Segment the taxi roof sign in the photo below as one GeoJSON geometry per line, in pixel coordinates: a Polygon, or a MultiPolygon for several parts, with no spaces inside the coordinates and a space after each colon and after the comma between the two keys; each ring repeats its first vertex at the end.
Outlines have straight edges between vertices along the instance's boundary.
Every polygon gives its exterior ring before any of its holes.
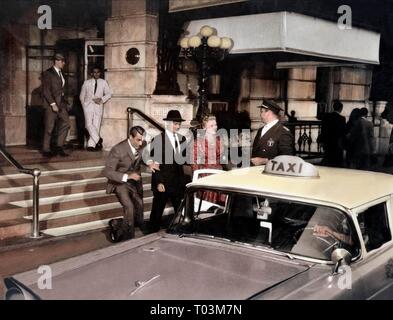
{"type": "Polygon", "coordinates": [[[295,156],[282,155],[274,158],[268,161],[264,168],[263,173],[268,173],[268,174],[289,176],[302,177],[319,177],[319,173],[315,166],[305,161],[299,157],[295,156]]]}

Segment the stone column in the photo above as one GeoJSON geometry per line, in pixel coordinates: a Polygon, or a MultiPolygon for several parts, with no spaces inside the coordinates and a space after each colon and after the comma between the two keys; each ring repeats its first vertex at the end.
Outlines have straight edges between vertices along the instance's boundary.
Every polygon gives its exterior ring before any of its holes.
{"type": "Polygon", "coordinates": [[[25,54],[24,45],[16,35],[25,35],[26,28],[21,27],[17,25],[13,26],[7,25],[3,29],[0,35],[2,39],[3,43],[1,51],[1,75],[0,128],[0,142],[6,145],[21,145],[25,144],[26,138],[26,121],[25,116],[26,94],[26,73],[24,68],[25,54]]]}
{"type": "Polygon", "coordinates": [[[6,62],[5,51],[6,53],[6,43],[4,35],[2,31],[0,31],[0,70],[2,70],[2,74],[0,76],[0,89],[2,93],[0,96],[0,144],[5,145],[5,120],[4,116],[5,106],[6,102],[4,93],[5,93],[7,86],[8,82],[4,74],[4,71],[7,65],[6,62]]]}
{"type": "MultiPolygon", "coordinates": [[[[155,87],[156,79],[156,58],[158,31],[158,16],[148,12],[147,1],[143,0],[112,0],[112,14],[105,24],[105,66],[106,70],[105,77],[113,91],[113,97],[105,104],[101,132],[104,142],[104,148],[109,149],[114,145],[127,137],[127,107],[134,107],[148,114],[149,109],[150,97],[155,87]],[[140,54],[139,61],[133,65],[126,61],[127,51],[132,48],[137,48],[140,54]]],[[[147,123],[140,122],[145,128],[147,123]]],[[[133,122],[138,125],[138,120],[133,122]]]]}
{"type": "Polygon", "coordinates": [[[293,109],[296,113],[297,120],[316,120],[317,112],[317,103],[315,102],[316,82],[317,68],[312,66],[313,67],[299,68],[292,68],[288,70],[287,101],[288,99],[288,112],[289,114],[293,109]]]}
{"type": "Polygon", "coordinates": [[[388,154],[389,142],[391,133],[393,126],[387,120],[382,118],[381,114],[385,109],[387,101],[375,101],[375,113],[374,132],[376,139],[376,150],[378,154],[388,154]]]}

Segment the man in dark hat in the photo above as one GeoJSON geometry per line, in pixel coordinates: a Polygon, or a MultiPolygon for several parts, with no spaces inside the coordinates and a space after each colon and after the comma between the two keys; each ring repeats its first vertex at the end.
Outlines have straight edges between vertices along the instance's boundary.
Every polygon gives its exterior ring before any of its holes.
{"type": "Polygon", "coordinates": [[[54,65],[44,72],[42,84],[44,100],[43,98],[43,104],[45,112],[45,128],[43,141],[42,152],[45,157],[55,156],[57,154],[61,156],[69,156],[62,150],[70,127],[68,111],[68,104],[64,97],[64,93],[65,79],[62,73],[65,63],[65,59],[62,54],[56,53],[54,57],[54,65]],[[54,131],[55,123],[57,123],[57,127],[56,148],[51,151],[50,146],[51,139],[54,131]]]}
{"type": "Polygon", "coordinates": [[[280,124],[279,119],[279,115],[282,108],[273,101],[264,99],[259,107],[261,119],[264,124],[264,126],[258,130],[253,143],[251,161],[254,166],[266,164],[268,160],[280,155],[295,155],[295,147],[294,138],[289,129],[280,124]]]}
{"type": "Polygon", "coordinates": [[[159,230],[161,225],[161,219],[168,200],[170,200],[176,212],[184,195],[185,185],[185,176],[183,170],[183,165],[185,161],[186,147],[186,138],[177,133],[181,126],[181,122],[185,121],[178,110],[170,110],[164,119],[166,126],[166,131],[155,137],[151,143],[151,156],[154,161],[160,163],[159,171],[155,171],[152,175],[151,187],[154,195],[150,220],[150,225],[151,231],[155,232],[159,230]]]}

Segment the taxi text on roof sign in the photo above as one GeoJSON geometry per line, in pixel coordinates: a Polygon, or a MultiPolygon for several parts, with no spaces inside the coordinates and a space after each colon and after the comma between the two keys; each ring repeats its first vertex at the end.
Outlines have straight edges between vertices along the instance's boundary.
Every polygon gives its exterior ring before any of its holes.
{"type": "Polygon", "coordinates": [[[278,175],[292,176],[299,177],[319,177],[318,170],[311,164],[306,162],[302,159],[298,157],[294,156],[281,155],[276,157],[273,159],[269,160],[265,166],[263,173],[278,175]]]}

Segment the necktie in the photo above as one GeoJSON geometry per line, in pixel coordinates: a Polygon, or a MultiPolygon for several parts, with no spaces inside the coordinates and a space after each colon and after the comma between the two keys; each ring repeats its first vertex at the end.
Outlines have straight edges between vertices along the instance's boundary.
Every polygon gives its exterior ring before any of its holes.
{"type": "Polygon", "coordinates": [[[64,85],[63,80],[64,79],[62,74],[61,70],[59,70],[59,74],[62,84],[63,85],[64,85]]]}
{"type": "Polygon", "coordinates": [[[95,95],[97,88],[97,79],[95,79],[95,82],[94,93],[95,95]]]}
{"type": "Polygon", "coordinates": [[[174,137],[175,145],[175,152],[178,152],[178,143],[176,138],[176,134],[174,134],[173,137],[174,137]]]}
{"type": "Polygon", "coordinates": [[[139,156],[139,152],[136,150],[134,154],[136,160],[139,156]]]}

